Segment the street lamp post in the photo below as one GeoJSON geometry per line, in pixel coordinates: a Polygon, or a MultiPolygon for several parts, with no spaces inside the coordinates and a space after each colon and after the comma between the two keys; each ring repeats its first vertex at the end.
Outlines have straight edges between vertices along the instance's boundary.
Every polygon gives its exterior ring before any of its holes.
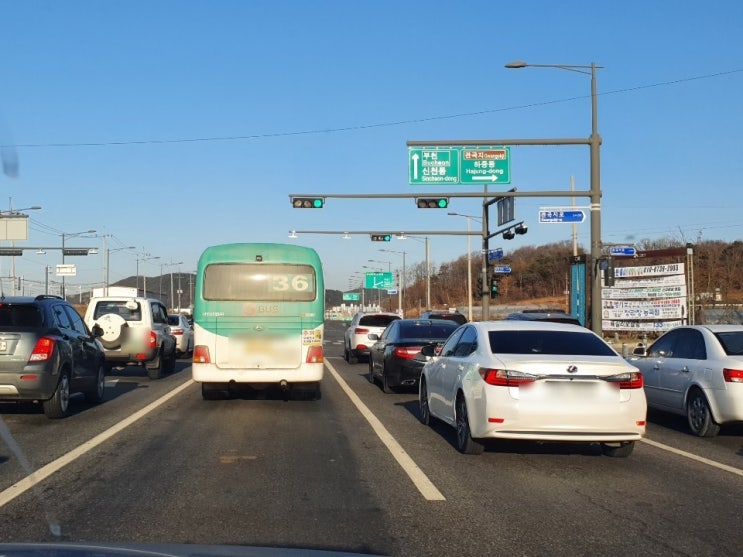
{"type": "Polygon", "coordinates": [[[426,236],[422,239],[418,237],[406,234],[398,236],[398,239],[404,240],[409,238],[425,244],[425,257],[426,279],[426,305],[427,309],[431,309],[430,282],[430,249],[428,236],[426,236]]]}
{"type": "Polygon", "coordinates": [[[131,249],[135,249],[135,246],[128,246],[124,247],[112,249],[106,248],[106,266],[105,289],[105,296],[108,296],[109,292],[110,278],[110,253],[114,252],[131,249]]]}
{"type": "Polygon", "coordinates": [[[601,200],[600,171],[600,148],[602,141],[598,131],[597,87],[596,78],[596,70],[604,67],[598,66],[593,62],[589,65],[537,64],[532,64],[521,61],[507,63],[504,67],[513,69],[529,67],[555,68],[591,75],[591,107],[592,123],[591,134],[588,140],[590,151],[590,212],[591,216],[590,241],[590,251],[592,270],[591,307],[591,328],[597,335],[602,335],[601,308],[602,303],[601,278],[598,267],[602,254],[601,227],[601,200]]]}
{"type": "Polygon", "coordinates": [[[468,320],[473,321],[473,304],[472,281],[472,269],[471,246],[471,237],[469,233],[471,229],[471,218],[481,222],[480,218],[470,215],[463,214],[455,212],[449,212],[448,215],[465,217],[467,220],[467,254],[468,276],[467,281],[468,303],[468,320]]]}
{"type": "Polygon", "coordinates": [[[397,251],[384,249],[380,249],[379,251],[396,254],[402,256],[402,273],[400,282],[398,295],[399,309],[400,316],[404,318],[404,287],[406,280],[406,251],[397,251]]]}
{"type": "Polygon", "coordinates": [[[137,289],[138,291],[139,275],[139,261],[142,261],[143,267],[143,296],[147,298],[146,281],[146,272],[144,268],[144,263],[149,260],[155,260],[160,259],[160,256],[152,256],[147,253],[143,253],[142,256],[137,258],[137,289]]]}
{"type": "MultiPolygon", "coordinates": [[[[62,263],[64,266],[65,260],[65,239],[75,237],[91,234],[95,234],[97,230],[88,230],[75,233],[61,233],[62,243],[62,263]]],[[[62,278],[61,289],[62,298],[66,300],[66,289],[65,276],[66,275],[62,274],[62,278]]]]}

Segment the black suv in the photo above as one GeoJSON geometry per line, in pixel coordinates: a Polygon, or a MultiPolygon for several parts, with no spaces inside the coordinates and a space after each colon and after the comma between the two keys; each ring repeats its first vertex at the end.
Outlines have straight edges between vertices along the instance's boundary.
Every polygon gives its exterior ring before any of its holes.
{"type": "Polygon", "coordinates": [[[103,332],[97,327],[94,334],[88,329],[79,313],[68,302],[57,296],[42,295],[35,297],[0,297],[0,402],[15,402],[26,401],[41,402],[45,415],[49,418],[61,418],[68,415],[70,394],[74,392],[82,392],[88,402],[97,403],[103,401],[105,384],[104,351],[97,337],[103,332]]]}
{"type": "Polygon", "coordinates": [[[464,324],[468,322],[467,318],[464,315],[457,311],[429,310],[424,312],[420,315],[419,319],[443,319],[453,321],[460,325],[464,324]]]}

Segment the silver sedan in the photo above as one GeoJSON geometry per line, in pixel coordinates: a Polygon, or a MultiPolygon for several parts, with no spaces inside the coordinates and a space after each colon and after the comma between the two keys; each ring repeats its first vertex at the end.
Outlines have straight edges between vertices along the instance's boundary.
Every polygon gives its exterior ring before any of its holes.
{"type": "Polygon", "coordinates": [[[743,421],[743,325],[697,325],[676,327],[659,337],[647,350],[640,349],[641,354],[632,355],[627,361],[641,370],[645,379],[645,391],[649,407],[660,410],[686,416],[691,430],[696,436],[709,437],[716,435],[723,424],[743,421]]]}

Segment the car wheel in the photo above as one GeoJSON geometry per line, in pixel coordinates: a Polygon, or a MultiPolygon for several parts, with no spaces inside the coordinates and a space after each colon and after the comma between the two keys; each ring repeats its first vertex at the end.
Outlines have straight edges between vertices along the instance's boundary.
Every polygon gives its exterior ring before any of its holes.
{"type": "Polygon", "coordinates": [[[359,360],[357,355],[356,355],[354,351],[349,349],[348,363],[351,364],[357,364],[359,360]]]}
{"type": "Polygon", "coordinates": [[[343,359],[347,362],[349,362],[349,351],[346,345],[344,343],[344,348],[343,359]]]}
{"type": "Polygon", "coordinates": [[[467,409],[465,399],[463,394],[459,393],[456,402],[456,435],[457,449],[464,454],[474,455],[481,454],[485,446],[477,442],[472,439],[468,418],[467,409]]]}
{"type": "Polygon", "coordinates": [[[713,437],[719,433],[720,426],[714,422],[708,402],[703,394],[700,390],[696,389],[689,394],[689,398],[687,402],[687,417],[690,428],[693,434],[702,437],[713,437]]]}
{"type": "Polygon", "coordinates": [[[51,419],[57,419],[66,417],[69,413],[69,404],[70,392],[69,373],[65,370],[61,372],[58,384],[54,394],[51,398],[43,402],[43,409],[46,416],[51,419]]]}
{"type": "Polygon", "coordinates": [[[428,426],[431,425],[432,421],[428,399],[427,386],[425,379],[421,378],[419,390],[419,419],[421,423],[428,426]]]}
{"type": "Polygon", "coordinates": [[[389,394],[395,392],[393,388],[389,386],[388,381],[388,377],[385,371],[384,366],[382,369],[382,389],[384,393],[389,394]]]}
{"type": "Polygon", "coordinates": [[[631,455],[635,445],[635,441],[628,441],[630,442],[608,443],[601,443],[602,452],[605,456],[614,457],[627,457],[631,455]]]}
{"type": "Polygon", "coordinates": [[[162,378],[164,370],[164,359],[160,349],[156,358],[149,363],[145,365],[148,375],[150,379],[154,380],[162,378]]]}
{"type": "Polygon", "coordinates": [[[98,404],[103,401],[105,390],[105,365],[99,365],[96,377],[96,381],[95,388],[84,393],[85,398],[88,403],[98,404]]]}
{"type": "Polygon", "coordinates": [[[109,313],[102,316],[95,322],[102,329],[103,334],[98,338],[105,349],[115,349],[120,347],[126,338],[126,333],[128,328],[128,324],[124,318],[117,314],[113,314],[109,313]]]}
{"type": "Polygon", "coordinates": [[[377,382],[376,381],[373,369],[373,362],[371,358],[369,358],[368,368],[369,368],[368,374],[368,378],[370,383],[374,384],[377,382]]]}

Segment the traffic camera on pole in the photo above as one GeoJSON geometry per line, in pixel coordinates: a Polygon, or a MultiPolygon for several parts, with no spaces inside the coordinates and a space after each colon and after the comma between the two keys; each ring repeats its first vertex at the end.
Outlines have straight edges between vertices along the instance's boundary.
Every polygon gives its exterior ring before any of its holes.
{"type": "Polygon", "coordinates": [[[292,206],[295,208],[311,208],[315,209],[319,208],[323,208],[324,204],[324,198],[320,197],[291,197],[292,206]]]}
{"type": "Polygon", "coordinates": [[[449,204],[449,197],[438,197],[436,198],[416,198],[416,203],[418,208],[426,208],[443,209],[448,208],[449,204]]]}

